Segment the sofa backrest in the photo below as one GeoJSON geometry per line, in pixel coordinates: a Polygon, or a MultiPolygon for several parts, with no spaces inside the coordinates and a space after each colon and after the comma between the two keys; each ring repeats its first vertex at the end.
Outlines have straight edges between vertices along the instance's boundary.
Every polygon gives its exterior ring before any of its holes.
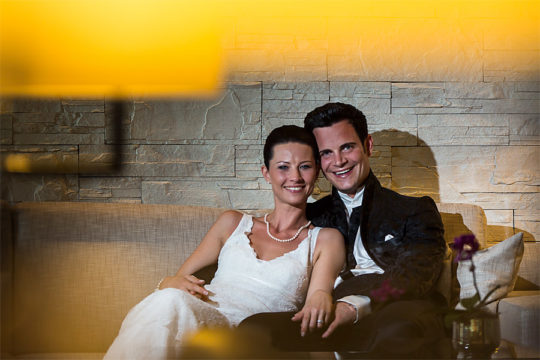
{"type": "Polygon", "coordinates": [[[13,334],[12,353],[79,352],[102,352],[106,350],[116,335],[128,310],[153,291],[162,276],[175,274],[179,267],[195,248],[222,211],[214,208],[161,205],[79,203],[23,203],[15,206],[15,223],[16,241],[14,245],[13,299],[14,303],[12,314],[13,334]]]}

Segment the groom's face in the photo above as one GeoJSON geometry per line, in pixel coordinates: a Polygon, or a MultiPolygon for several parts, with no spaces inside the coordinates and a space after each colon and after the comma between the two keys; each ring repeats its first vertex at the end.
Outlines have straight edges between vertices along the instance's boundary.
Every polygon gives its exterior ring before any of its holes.
{"type": "Polygon", "coordinates": [[[369,174],[369,157],[372,153],[373,143],[371,136],[369,134],[363,144],[353,126],[346,120],[342,120],[328,127],[320,127],[313,130],[319,149],[321,157],[321,168],[326,178],[340,191],[352,197],[353,197],[362,185],[369,174]]]}

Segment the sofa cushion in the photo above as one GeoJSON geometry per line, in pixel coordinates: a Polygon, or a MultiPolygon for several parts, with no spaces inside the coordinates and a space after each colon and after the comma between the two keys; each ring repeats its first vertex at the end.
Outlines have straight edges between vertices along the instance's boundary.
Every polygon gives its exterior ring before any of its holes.
{"type": "MultiPolygon", "coordinates": [[[[502,286],[489,296],[488,302],[504,297],[514,288],[521,259],[523,255],[524,247],[521,232],[501,242],[480,251],[476,252],[473,257],[475,268],[476,279],[481,298],[485,297],[489,291],[498,285],[502,286]]],[[[470,270],[471,264],[471,260],[459,261],[457,272],[457,276],[460,286],[460,299],[472,297],[476,292],[472,274],[470,270]]]]}
{"type": "Polygon", "coordinates": [[[498,310],[500,314],[501,330],[501,337],[512,342],[529,347],[540,349],[540,293],[537,291],[515,291],[510,293],[508,297],[499,301],[498,310]]]}
{"type": "Polygon", "coordinates": [[[77,352],[104,352],[115,337],[128,310],[150,293],[163,276],[174,274],[186,258],[190,255],[222,210],[210,208],[162,205],[77,203],[25,203],[15,206],[17,241],[15,245],[13,293],[14,304],[13,315],[14,353],[77,352]]]}

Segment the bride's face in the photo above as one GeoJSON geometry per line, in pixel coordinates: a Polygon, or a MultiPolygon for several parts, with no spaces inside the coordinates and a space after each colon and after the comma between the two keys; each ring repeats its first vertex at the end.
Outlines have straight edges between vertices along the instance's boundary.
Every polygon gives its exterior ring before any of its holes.
{"type": "Polygon", "coordinates": [[[317,178],[319,169],[316,164],[311,147],[307,145],[299,143],[287,143],[274,146],[273,151],[273,156],[269,162],[269,168],[262,167],[263,176],[272,186],[275,200],[292,205],[301,205],[305,203],[312,192],[317,178]]]}

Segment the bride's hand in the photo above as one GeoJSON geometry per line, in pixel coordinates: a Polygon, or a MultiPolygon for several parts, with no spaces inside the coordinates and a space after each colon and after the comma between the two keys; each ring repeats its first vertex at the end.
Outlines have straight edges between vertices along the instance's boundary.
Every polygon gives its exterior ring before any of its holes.
{"type": "Polygon", "coordinates": [[[330,294],[321,290],[317,290],[307,299],[303,308],[293,316],[292,321],[301,321],[301,336],[305,335],[307,331],[313,332],[316,329],[324,328],[323,327],[328,325],[331,319],[333,308],[332,298],[330,294]]]}
{"type": "Polygon", "coordinates": [[[201,299],[205,299],[208,295],[208,291],[203,287],[205,281],[196,277],[192,275],[178,275],[174,276],[168,276],[164,278],[159,287],[159,289],[172,288],[176,288],[187,292],[201,299]]]}

